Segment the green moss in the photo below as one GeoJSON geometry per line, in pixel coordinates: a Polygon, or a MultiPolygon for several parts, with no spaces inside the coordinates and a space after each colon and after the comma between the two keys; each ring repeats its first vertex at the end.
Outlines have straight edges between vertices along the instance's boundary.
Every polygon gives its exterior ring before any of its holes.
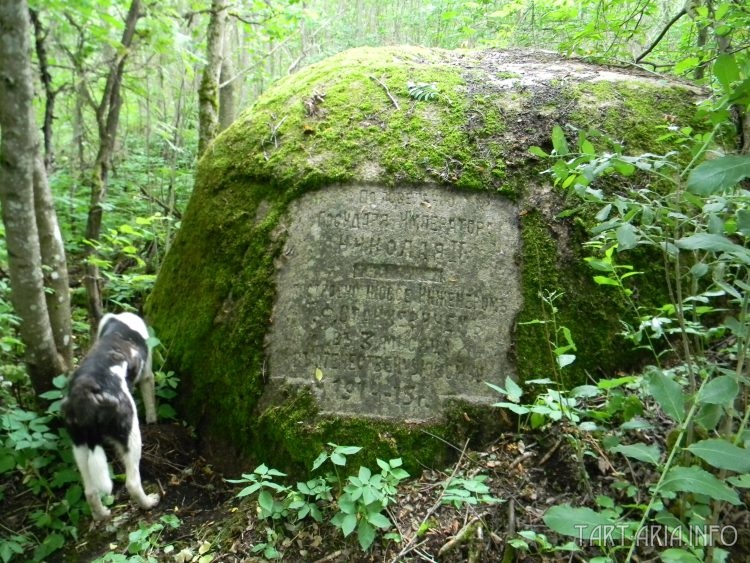
{"type": "Polygon", "coordinates": [[[683,125],[694,123],[695,111],[693,105],[684,103],[689,93],[685,87],[674,85],[669,89],[663,85],[638,79],[626,82],[618,81],[610,82],[606,81],[584,82],[573,89],[577,96],[577,107],[571,118],[584,127],[605,132],[622,143],[625,154],[639,154],[645,152],[663,154],[675,148],[667,141],[658,141],[672,123],[683,125]]]}
{"type": "Polygon", "coordinates": [[[563,204],[540,187],[540,164],[528,156],[528,145],[547,143],[553,122],[561,122],[623,136],[628,151],[653,150],[665,113],[686,120],[692,107],[683,89],[638,83],[637,89],[625,82],[547,82],[535,89],[498,89],[496,82],[512,78],[485,68],[481,53],[404,48],[352,49],[280,81],[213,142],[199,163],[195,189],[180,230],[162,268],[146,311],[167,351],[167,366],[182,377],[181,412],[220,453],[219,465],[243,464],[251,457],[294,471],[305,471],[327,442],[364,446],[358,462],[373,466],[375,458],[403,457],[410,470],[444,462],[466,438],[484,439],[498,432],[496,411],[455,403],[442,419],[423,425],[320,415],[308,390],[280,389],[271,394],[265,370],[264,344],[275,296],[274,265],[284,243],[285,213],[290,202],[306,192],[339,183],[356,182],[390,186],[435,184],[451,189],[484,190],[518,202],[523,245],[519,255],[524,303],[515,335],[515,360],[520,378],[549,377],[555,370],[554,356],[547,342],[555,332],[551,325],[522,323],[551,317],[539,296],[542,291],[561,292],[556,322],[569,328],[578,346],[576,362],[562,373],[567,382],[581,382],[586,372],[597,376],[628,365],[634,358],[616,336],[625,305],[614,290],[595,286],[581,256],[585,231],[556,217],[563,204]],[[409,98],[407,82],[433,82],[441,95],[429,102],[409,98]]]}
{"type": "Polygon", "coordinates": [[[355,468],[361,465],[375,467],[377,458],[386,460],[401,457],[407,471],[416,475],[426,466],[442,467],[457,456],[466,438],[484,444],[505,429],[497,411],[457,401],[446,406],[447,414],[442,421],[422,424],[319,415],[310,390],[284,387],[275,391],[271,408],[259,408],[260,414],[253,428],[254,439],[252,448],[253,456],[293,474],[301,475],[311,468],[313,461],[328,443],[359,446],[363,449],[350,459],[350,465],[355,468]],[[452,443],[456,447],[445,447],[452,443]]]}

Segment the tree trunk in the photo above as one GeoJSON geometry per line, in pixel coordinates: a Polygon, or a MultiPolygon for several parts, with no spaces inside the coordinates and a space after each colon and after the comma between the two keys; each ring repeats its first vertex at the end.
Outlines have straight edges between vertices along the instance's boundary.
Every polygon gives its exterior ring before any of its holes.
{"type": "Polygon", "coordinates": [[[44,163],[38,153],[34,161],[34,206],[41,258],[45,281],[47,311],[56,348],[64,363],[66,371],[72,370],[73,364],[73,350],[69,279],[64,246],[44,163]]]}
{"type": "Polygon", "coordinates": [[[207,59],[198,93],[199,101],[199,134],[198,157],[202,155],[210,143],[216,136],[219,130],[219,78],[221,69],[223,36],[226,16],[226,0],[212,0],[211,14],[207,30],[207,59]]]}
{"type": "Polygon", "coordinates": [[[236,24],[230,27],[225,26],[222,51],[223,55],[220,70],[219,82],[221,85],[219,91],[219,131],[222,131],[231,125],[236,118],[237,96],[237,90],[238,84],[236,80],[231,80],[234,76],[236,71],[232,54],[233,48],[231,36],[236,32],[236,24]]]}
{"type": "Polygon", "coordinates": [[[140,0],[132,0],[126,19],[121,44],[110,68],[102,97],[96,111],[99,141],[99,146],[93,170],[89,179],[90,201],[85,237],[91,243],[86,253],[86,273],[84,279],[84,284],[87,290],[87,305],[93,332],[103,314],[101,293],[98,267],[93,259],[100,236],[103,208],[112,156],[114,151],[120,111],[122,105],[121,86],[125,63],[132,43],[140,10],[140,0]]]}
{"type": "MultiPolygon", "coordinates": [[[[11,288],[11,300],[15,311],[21,319],[20,334],[26,348],[26,359],[32,384],[37,394],[52,388],[52,379],[65,371],[65,363],[56,348],[47,308],[35,204],[35,166],[41,166],[37,128],[34,117],[31,63],[29,56],[29,34],[28,7],[25,0],[0,0],[0,128],[3,134],[0,143],[0,202],[2,206],[2,218],[5,226],[11,288]]],[[[54,210],[50,209],[48,213],[54,216],[54,210]]],[[[67,295],[67,287],[62,293],[67,295]]],[[[40,182],[39,195],[42,189],[40,182]]]]}
{"type": "Polygon", "coordinates": [[[58,91],[54,90],[52,86],[52,79],[49,70],[49,65],[47,57],[46,40],[46,34],[38,17],[37,11],[32,9],[30,15],[34,30],[35,42],[35,48],[39,65],[39,72],[41,81],[44,88],[45,95],[44,120],[42,129],[43,133],[44,149],[44,164],[47,174],[51,171],[54,162],[53,139],[53,126],[55,102],[58,91]]]}

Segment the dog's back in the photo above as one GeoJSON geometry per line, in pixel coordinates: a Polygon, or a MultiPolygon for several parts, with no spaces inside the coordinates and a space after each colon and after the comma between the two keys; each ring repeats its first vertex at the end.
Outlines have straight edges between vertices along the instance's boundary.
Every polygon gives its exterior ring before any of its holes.
{"type": "Polygon", "coordinates": [[[107,442],[113,442],[125,447],[133,424],[133,419],[136,415],[130,391],[142,372],[148,353],[148,349],[144,335],[113,315],[106,315],[100,324],[97,342],[75,372],[70,383],[68,396],[62,406],[65,421],[75,445],[85,445],[92,449],[107,442]]]}

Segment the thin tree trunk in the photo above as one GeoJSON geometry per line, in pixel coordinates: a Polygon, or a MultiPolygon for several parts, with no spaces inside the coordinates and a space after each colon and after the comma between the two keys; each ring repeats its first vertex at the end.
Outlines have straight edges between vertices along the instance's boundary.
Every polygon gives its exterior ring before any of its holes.
{"type": "Polygon", "coordinates": [[[237,107],[237,81],[229,80],[235,76],[235,66],[233,60],[233,52],[232,37],[236,32],[236,24],[230,27],[225,25],[222,50],[223,54],[220,70],[219,84],[221,84],[219,91],[219,132],[230,126],[236,117],[237,107]]]}
{"type": "Polygon", "coordinates": [[[33,182],[34,186],[34,203],[41,258],[45,281],[45,293],[48,316],[56,348],[62,358],[67,372],[73,368],[73,350],[69,279],[64,246],[51,191],[49,187],[46,168],[38,154],[34,160],[33,182]]]}
{"type": "Polygon", "coordinates": [[[54,90],[52,86],[52,79],[49,70],[49,65],[47,57],[46,40],[46,34],[38,17],[37,11],[32,9],[30,15],[34,30],[35,42],[35,48],[39,65],[40,77],[45,93],[44,120],[42,129],[43,133],[44,149],[44,164],[47,174],[51,171],[54,162],[53,139],[53,126],[55,102],[58,91],[54,90]]]}
{"type": "Polygon", "coordinates": [[[11,286],[11,300],[15,311],[21,318],[20,334],[26,348],[26,359],[32,384],[37,394],[52,388],[52,379],[65,371],[64,361],[57,351],[47,309],[35,204],[34,176],[36,159],[40,162],[39,143],[33,105],[33,88],[28,38],[30,30],[26,0],[0,0],[0,107],[0,128],[2,132],[0,143],[0,200],[5,228],[11,286]]]}
{"type": "Polygon", "coordinates": [[[125,63],[132,43],[140,10],[140,0],[132,0],[126,19],[120,47],[110,69],[101,101],[96,110],[96,114],[99,138],[99,146],[92,173],[89,179],[90,201],[85,237],[91,243],[86,253],[86,274],[84,278],[84,284],[87,290],[87,305],[92,328],[96,326],[103,314],[101,292],[99,281],[99,270],[93,257],[95,253],[95,247],[100,238],[103,208],[112,156],[114,151],[120,111],[122,105],[121,86],[125,63]]]}
{"type": "Polygon", "coordinates": [[[199,135],[198,156],[202,155],[210,143],[216,136],[219,130],[219,78],[221,69],[223,36],[226,16],[226,0],[212,0],[211,14],[207,30],[207,59],[198,93],[199,103],[199,135]]]}

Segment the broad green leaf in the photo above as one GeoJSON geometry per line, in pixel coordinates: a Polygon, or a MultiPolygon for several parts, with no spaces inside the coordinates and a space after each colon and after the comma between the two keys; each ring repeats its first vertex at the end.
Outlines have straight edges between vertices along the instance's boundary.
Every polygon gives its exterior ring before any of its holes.
{"type": "Polygon", "coordinates": [[[731,84],[740,78],[738,66],[733,54],[723,53],[718,56],[718,57],[714,64],[713,70],[716,77],[724,89],[727,93],[731,88],[731,84]]]}
{"type": "Polygon", "coordinates": [[[598,285],[609,285],[613,286],[620,287],[620,283],[616,280],[605,276],[594,276],[593,279],[598,285]]]}
{"type": "Polygon", "coordinates": [[[635,171],[635,165],[619,160],[614,160],[613,164],[616,171],[620,174],[624,176],[628,177],[633,175],[635,171]]]}
{"type": "Polygon", "coordinates": [[[610,448],[609,451],[622,454],[628,457],[641,461],[655,465],[658,465],[661,455],[660,448],[656,445],[648,445],[640,443],[629,445],[620,445],[610,448]]]}
{"type": "Polygon", "coordinates": [[[665,376],[661,371],[655,371],[647,376],[648,387],[651,394],[665,413],[677,422],[682,422],[685,417],[685,408],[683,392],[679,384],[665,376]]]}
{"type": "Polygon", "coordinates": [[[699,394],[697,399],[699,403],[724,405],[729,406],[733,403],[739,391],[739,387],[737,382],[733,376],[723,375],[714,378],[705,385],[699,394]]]}
{"type": "Polygon", "coordinates": [[[612,208],[612,204],[608,204],[601,209],[600,209],[598,213],[595,215],[595,219],[600,222],[604,221],[608,218],[612,208]]]}
{"type": "Polygon", "coordinates": [[[721,419],[724,413],[724,409],[721,405],[704,403],[701,406],[694,418],[695,422],[707,430],[714,430],[721,419]]]}
{"type": "Polygon", "coordinates": [[[620,378],[610,379],[603,379],[598,382],[597,386],[602,389],[610,389],[636,382],[639,379],[635,376],[625,376],[620,378]]]}
{"type": "Polygon", "coordinates": [[[372,544],[375,538],[376,532],[375,528],[365,519],[360,519],[357,529],[357,534],[359,543],[363,551],[367,551],[372,544]]]}
{"type": "Polygon", "coordinates": [[[331,460],[335,465],[344,466],[346,465],[346,457],[337,452],[333,452],[330,457],[331,460]]]}
{"type": "Polygon", "coordinates": [[[360,466],[358,474],[359,479],[363,482],[365,482],[369,481],[372,475],[371,471],[368,467],[360,466]]]}
{"type": "Polygon", "coordinates": [[[676,466],[671,468],[665,477],[662,483],[662,490],[672,492],[687,492],[705,495],[713,499],[726,501],[734,505],[739,505],[741,502],[737,493],[713,475],[697,466],[684,467],[680,466],[676,466]]]}
{"type": "Polygon", "coordinates": [[[506,392],[508,400],[517,403],[519,402],[523,392],[522,388],[510,377],[506,377],[505,382],[506,392]]]}
{"type": "Polygon", "coordinates": [[[618,251],[623,251],[632,249],[637,245],[638,239],[636,231],[632,224],[628,223],[624,223],[616,230],[616,234],[618,242],[618,251]]]}
{"type": "Polygon", "coordinates": [[[341,528],[343,533],[345,537],[349,535],[355,529],[357,522],[357,517],[356,513],[352,514],[347,514],[343,519],[341,524],[341,528]]]}
{"type": "Polygon", "coordinates": [[[563,156],[569,154],[569,150],[565,135],[563,129],[558,125],[554,125],[552,132],[552,139],[553,147],[558,156],[563,156]]]}
{"type": "Polygon", "coordinates": [[[544,158],[546,158],[549,156],[544,150],[537,146],[533,146],[529,147],[528,152],[533,155],[544,158]]]}
{"type": "Polygon", "coordinates": [[[587,140],[583,140],[580,145],[580,152],[587,155],[594,156],[596,153],[595,149],[592,143],[587,140]]]}
{"type": "Polygon", "coordinates": [[[735,445],[726,440],[713,438],[715,439],[707,439],[690,445],[687,449],[710,465],[720,469],[725,469],[739,473],[750,473],[750,451],[735,445]]]}
{"type": "Polygon", "coordinates": [[[314,471],[320,467],[328,458],[328,455],[324,452],[322,452],[314,461],[312,466],[312,470],[314,471]]]}
{"type": "Polygon", "coordinates": [[[374,512],[372,513],[368,513],[367,518],[370,523],[375,527],[383,529],[387,529],[391,527],[391,522],[386,516],[379,512],[374,512]]]}
{"type": "Polygon", "coordinates": [[[558,365],[561,369],[571,364],[575,361],[576,357],[574,354],[561,354],[555,357],[558,365]]]}
{"type": "Polygon", "coordinates": [[[676,241],[676,245],[680,248],[688,250],[708,250],[716,252],[731,252],[743,248],[733,242],[728,238],[722,235],[707,233],[698,233],[696,234],[681,238],[676,241]]]}
{"type": "Polygon", "coordinates": [[[726,479],[733,485],[740,488],[750,488],[750,474],[742,474],[744,475],[733,476],[726,479]]]}
{"type": "Polygon", "coordinates": [[[750,210],[746,209],[738,209],[736,214],[737,224],[737,230],[742,234],[746,236],[750,236],[750,210]]]}
{"type": "Polygon", "coordinates": [[[690,172],[687,183],[687,190],[691,193],[698,195],[706,196],[721,192],[735,185],[743,179],[750,176],[750,156],[742,155],[730,155],[704,162],[690,172]]]}
{"type": "Polygon", "coordinates": [[[603,529],[612,530],[611,538],[616,539],[622,538],[622,528],[615,526],[615,521],[589,508],[583,507],[575,508],[567,504],[552,506],[543,516],[543,520],[548,527],[557,533],[577,538],[581,540],[588,540],[594,535],[600,534],[603,529]]]}
{"type": "Polygon", "coordinates": [[[272,512],[274,502],[271,493],[265,490],[264,490],[259,493],[258,498],[258,503],[261,508],[267,512],[272,512]]]}
{"type": "Polygon", "coordinates": [[[520,415],[524,415],[529,413],[529,409],[527,407],[513,403],[505,402],[500,402],[492,404],[493,407],[506,408],[516,414],[520,415]]]}

